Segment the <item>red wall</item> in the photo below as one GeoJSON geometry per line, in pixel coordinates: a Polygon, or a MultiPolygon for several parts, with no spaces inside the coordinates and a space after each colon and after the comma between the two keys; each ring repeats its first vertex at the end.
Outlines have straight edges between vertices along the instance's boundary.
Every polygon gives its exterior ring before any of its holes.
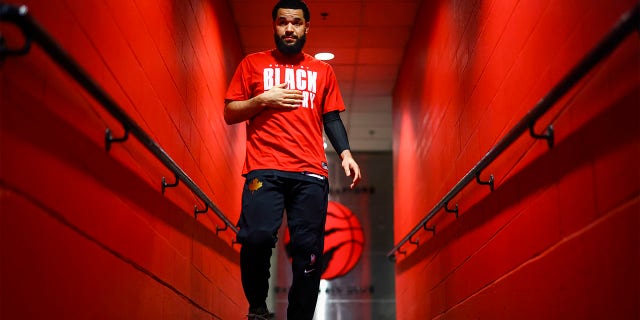
{"type": "MultiPolygon", "coordinates": [[[[414,237],[421,245],[406,244],[396,263],[397,319],[441,318],[446,319],[635,319],[640,317],[639,275],[640,157],[640,43],[636,32],[540,120],[535,128],[540,132],[552,122],[556,132],[556,145],[550,150],[544,141],[536,141],[525,134],[481,174],[483,178],[495,174],[496,190],[473,183],[452,200],[460,207],[460,217],[441,212],[429,224],[437,226],[435,235],[422,230],[414,237]]],[[[500,1],[437,0],[424,2],[416,17],[416,24],[394,94],[394,200],[395,242],[400,241],[506,132],[514,126],[613,26],[637,1],[562,0],[500,1]]]]}
{"type": "MultiPolygon", "coordinates": [[[[241,317],[246,311],[246,303],[239,284],[238,247],[231,244],[234,234],[229,230],[216,235],[216,225],[224,225],[211,213],[194,218],[193,205],[203,208],[203,203],[182,184],[161,194],[161,179],[174,180],[174,176],[135,139],[113,145],[109,153],[104,150],[104,132],[107,127],[122,135],[122,127],[42,52],[35,44],[27,56],[9,58],[0,64],[0,319],[231,319],[241,317]]],[[[239,214],[244,132],[240,126],[225,126],[222,116],[223,99],[228,80],[242,54],[228,3],[222,0],[60,0],[24,1],[33,16],[88,72],[116,101],[184,170],[223,211],[234,222],[239,214]]],[[[14,26],[2,22],[1,31],[10,46],[18,47],[23,38],[14,26]]]]}

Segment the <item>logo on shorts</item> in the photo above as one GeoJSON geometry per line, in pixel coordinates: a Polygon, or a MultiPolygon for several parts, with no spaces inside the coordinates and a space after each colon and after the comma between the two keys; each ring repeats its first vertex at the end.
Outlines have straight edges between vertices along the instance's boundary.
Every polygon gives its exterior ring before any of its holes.
{"type": "Polygon", "coordinates": [[[264,183],[260,182],[257,178],[255,178],[249,183],[248,187],[252,194],[253,194],[253,192],[261,188],[263,184],[264,183]]]}

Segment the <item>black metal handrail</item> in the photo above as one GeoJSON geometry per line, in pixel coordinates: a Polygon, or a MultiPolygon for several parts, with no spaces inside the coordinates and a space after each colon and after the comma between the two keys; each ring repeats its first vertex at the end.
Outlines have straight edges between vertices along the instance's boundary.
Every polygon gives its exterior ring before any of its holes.
{"type": "Polygon", "coordinates": [[[412,237],[423,228],[429,231],[435,231],[435,229],[427,227],[427,223],[443,208],[448,212],[453,212],[458,216],[458,208],[449,209],[449,203],[462,189],[475,179],[478,183],[490,186],[493,192],[493,174],[488,181],[480,181],[480,173],[519,137],[528,130],[533,138],[540,139],[546,139],[549,147],[553,147],[553,127],[549,126],[546,133],[541,135],[535,134],[534,129],[535,122],[544,114],[581,79],[602,60],[608,56],[635,29],[640,27],[640,5],[636,5],[622,16],[617,23],[603,39],[575,66],[500,140],[482,158],[428,213],[387,255],[388,259],[395,260],[396,253],[406,253],[399,249],[408,242],[418,246],[418,241],[411,241],[412,237]]]}
{"type": "Polygon", "coordinates": [[[122,138],[112,138],[110,129],[106,128],[105,145],[108,152],[112,142],[121,142],[126,140],[130,133],[135,137],[160,161],[175,175],[175,183],[167,184],[163,176],[162,181],[162,193],[166,187],[175,187],[181,181],[199,198],[205,203],[205,210],[199,210],[195,205],[194,212],[195,218],[199,214],[205,213],[209,208],[225,223],[223,228],[216,226],[216,233],[229,229],[237,234],[238,230],[215,204],[202,190],[166,152],[131,118],[127,114],[87,73],[30,15],[26,6],[15,6],[7,4],[0,4],[0,20],[14,23],[20,28],[25,37],[25,47],[15,50],[5,48],[3,41],[0,41],[0,60],[11,55],[22,55],[28,53],[32,41],[40,45],[46,54],[73,78],[123,126],[125,132],[122,138]]]}

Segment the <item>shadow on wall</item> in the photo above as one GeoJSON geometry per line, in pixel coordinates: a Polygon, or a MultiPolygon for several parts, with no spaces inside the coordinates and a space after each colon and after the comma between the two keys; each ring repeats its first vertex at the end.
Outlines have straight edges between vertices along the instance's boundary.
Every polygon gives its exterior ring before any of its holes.
{"type": "MultiPolygon", "coordinates": [[[[82,132],[70,125],[48,108],[43,108],[41,102],[25,98],[30,96],[26,91],[21,94],[8,95],[5,102],[14,108],[5,108],[2,113],[2,122],[3,130],[21,138],[24,142],[44,151],[71,167],[84,171],[107,189],[117,193],[122,198],[146,210],[177,231],[220,254],[233,263],[239,264],[239,257],[229,243],[189,215],[184,214],[185,208],[179,207],[160,193],[160,183],[155,187],[151,186],[135,172],[107,153],[102,146],[98,145],[82,132]],[[61,143],[74,146],[73,148],[60,147],[61,143]],[[18,97],[26,97],[19,101],[11,98],[18,97]]],[[[62,216],[34,199],[28,196],[28,190],[14,190],[37,203],[57,220],[77,231],[92,242],[96,241],[85,232],[76,228],[62,216]]],[[[6,88],[19,93],[19,88],[6,88]]]]}
{"type": "Polygon", "coordinates": [[[402,273],[409,270],[421,262],[426,257],[436,254],[452,240],[470,232],[489,221],[510,207],[520,202],[522,198],[545,188],[555,183],[568,173],[591,162],[597,158],[610,153],[618,149],[622,146],[637,141],[637,127],[640,111],[637,107],[638,96],[637,92],[631,92],[595,116],[592,120],[576,131],[570,134],[552,149],[533,161],[526,167],[502,183],[490,194],[468,209],[461,208],[461,214],[458,221],[452,223],[443,229],[438,229],[435,236],[425,242],[421,242],[419,247],[397,263],[397,272],[402,273]],[[611,132],[612,124],[615,124],[616,132],[611,132]],[[613,135],[616,139],[609,139],[613,135]]]}

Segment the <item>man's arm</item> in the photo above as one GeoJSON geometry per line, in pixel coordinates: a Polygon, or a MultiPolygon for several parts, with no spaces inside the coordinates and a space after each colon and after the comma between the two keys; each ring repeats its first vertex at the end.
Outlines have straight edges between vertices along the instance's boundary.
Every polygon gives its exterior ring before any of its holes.
{"type": "Polygon", "coordinates": [[[261,111],[265,106],[261,100],[259,95],[250,99],[242,101],[227,101],[225,105],[224,112],[224,116],[225,122],[229,125],[245,121],[249,119],[261,111]]]}
{"type": "Polygon", "coordinates": [[[302,105],[303,99],[302,92],[295,90],[285,89],[288,85],[284,83],[275,86],[259,95],[246,100],[230,101],[225,102],[224,115],[225,122],[230,125],[248,120],[260,112],[265,108],[269,107],[271,108],[294,109],[302,105]]]}
{"type": "Polygon", "coordinates": [[[358,184],[361,179],[361,170],[351,154],[345,127],[339,115],[339,111],[332,111],[323,115],[323,121],[325,132],[335,150],[340,156],[342,160],[342,167],[344,168],[346,176],[350,176],[353,172],[353,179],[350,187],[353,188],[358,184]]]}

